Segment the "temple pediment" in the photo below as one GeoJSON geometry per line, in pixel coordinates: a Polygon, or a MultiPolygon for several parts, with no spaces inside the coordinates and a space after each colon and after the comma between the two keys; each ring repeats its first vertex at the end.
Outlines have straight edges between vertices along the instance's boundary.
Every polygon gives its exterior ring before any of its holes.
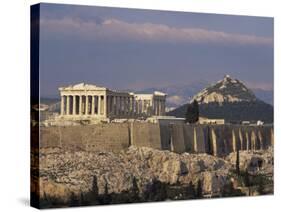
{"type": "Polygon", "coordinates": [[[78,84],[72,85],[65,87],[60,87],[59,90],[105,90],[108,88],[99,86],[92,84],[87,84],[83,82],[84,83],[80,83],[78,84]]]}
{"type": "Polygon", "coordinates": [[[159,91],[154,91],[154,95],[163,96],[167,96],[167,94],[159,91]]]}

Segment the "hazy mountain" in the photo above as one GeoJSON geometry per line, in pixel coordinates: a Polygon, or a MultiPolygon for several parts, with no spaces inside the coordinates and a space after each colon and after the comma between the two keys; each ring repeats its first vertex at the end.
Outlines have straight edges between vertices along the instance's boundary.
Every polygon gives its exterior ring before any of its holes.
{"type": "Polygon", "coordinates": [[[265,102],[269,104],[273,105],[274,101],[273,95],[273,93],[274,95],[273,90],[269,90],[257,89],[253,89],[251,90],[255,93],[256,97],[265,102]]]}
{"type": "Polygon", "coordinates": [[[191,83],[184,85],[173,85],[161,88],[149,88],[142,90],[136,92],[139,93],[152,93],[157,90],[165,93],[168,94],[166,101],[166,108],[170,108],[172,109],[184,104],[190,101],[193,96],[199,91],[208,85],[208,82],[204,81],[200,81],[202,82],[191,83]]]}
{"type": "MultiPolygon", "coordinates": [[[[234,79],[227,75],[221,80],[214,84],[203,89],[193,96],[192,101],[196,99],[199,103],[200,115],[211,118],[223,118],[229,121],[239,121],[246,120],[253,121],[262,120],[269,123],[273,122],[273,107],[256,97],[253,91],[246,87],[240,80],[234,79]]],[[[168,115],[173,115],[179,117],[184,117],[186,110],[186,104],[185,104],[169,112],[168,115]]]]}

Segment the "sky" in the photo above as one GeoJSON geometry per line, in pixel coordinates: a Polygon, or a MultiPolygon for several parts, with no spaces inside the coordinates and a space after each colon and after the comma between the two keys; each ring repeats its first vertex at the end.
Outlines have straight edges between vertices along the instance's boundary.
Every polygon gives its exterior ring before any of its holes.
{"type": "Polygon", "coordinates": [[[153,87],[158,88],[179,85],[187,85],[202,81],[215,82],[221,79],[227,74],[244,82],[248,87],[269,90],[273,90],[273,18],[267,17],[240,16],[196,13],[163,11],[132,9],[72,5],[50,4],[45,4],[40,5],[40,96],[51,97],[59,96],[58,87],[84,82],[119,90],[142,90],[153,87]]]}

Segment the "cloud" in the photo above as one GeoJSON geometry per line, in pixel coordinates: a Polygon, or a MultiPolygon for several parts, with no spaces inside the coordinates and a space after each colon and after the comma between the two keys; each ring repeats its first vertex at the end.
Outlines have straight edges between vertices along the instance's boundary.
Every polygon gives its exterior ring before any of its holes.
{"type": "Polygon", "coordinates": [[[172,95],[174,96],[168,96],[167,99],[167,103],[178,105],[180,105],[186,102],[186,98],[185,100],[184,97],[176,95],[172,95]]]}
{"type": "Polygon", "coordinates": [[[274,86],[273,87],[273,83],[261,82],[254,82],[246,81],[245,84],[251,89],[259,89],[267,91],[272,91],[274,86]]]}
{"type": "Polygon", "coordinates": [[[130,23],[116,19],[102,19],[98,18],[86,20],[77,18],[64,17],[60,19],[41,19],[41,30],[49,35],[58,36],[58,35],[69,36],[75,36],[82,39],[115,41],[127,41],[129,40],[145,42],[157,42],[180,43],[202,43],[236,45],[260,45],[273,46],[273,38],[262,37],[251,35],[225,33],[227,32],[209,30],[201,28],[188,28],[172,27],[164,24],[142,23],[130,23]]]}

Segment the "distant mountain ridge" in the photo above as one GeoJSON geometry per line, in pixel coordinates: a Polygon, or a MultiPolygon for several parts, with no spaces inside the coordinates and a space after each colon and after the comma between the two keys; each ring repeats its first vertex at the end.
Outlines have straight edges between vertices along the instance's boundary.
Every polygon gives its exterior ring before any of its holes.
{"type": "MultiPolygon", "coordinates": [[[[240,81],[236,79],[232,79],[228,74],[223,79],[214,84],[203,89],[192,97],[191,101],[197,100],[199,104],[200,115],[205,117],[212,118],[222,118],[228,121],[241,121],[245,120],[254,121],[261,120],[268,123],[273,123],[273,109],[272,105],[268,104],[257,98],[253,92],[249,89],[240,81]]],[[[173,115],[179,117],[185,117],[186,110],[187,104],[185,104],[169,112],[168,111],[168,115],[173,115]]]]}

